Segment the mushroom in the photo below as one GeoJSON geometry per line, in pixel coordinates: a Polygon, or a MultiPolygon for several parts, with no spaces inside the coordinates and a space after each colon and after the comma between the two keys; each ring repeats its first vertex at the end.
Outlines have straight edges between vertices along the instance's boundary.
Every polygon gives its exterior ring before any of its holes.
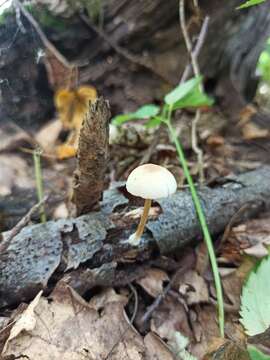
{"type": "Polygon", "coordinates": [[[126,183],[126,187],[127,191],[133,195],[145,199],[143,213],[141,217],[140,222],[137,229],[135,233],[130,236],[127,242],[135,246],[139,244],[141,236],[142,236],[151,206],[151,201],[162,198],[168,197],[176,192],[177,184],[174,175],[170,171],[165,168],[161,166],[149,163],[139,166],[132,171],[129,176],[126,183]]]}

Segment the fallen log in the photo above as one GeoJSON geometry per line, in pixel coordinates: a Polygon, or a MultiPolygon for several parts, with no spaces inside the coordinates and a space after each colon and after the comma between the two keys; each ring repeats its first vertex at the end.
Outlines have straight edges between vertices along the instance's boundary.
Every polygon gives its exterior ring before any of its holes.
{"type": "MultiPolygon", "coordinates": [[[[139,247],[131,248],[125,241],[134,229],[127,221],[123,221],[124,213],[118,214],[113,204],[109,214],[108,204],[112,204],[111,198],[117,206],[126,205],[128,200],[118,189],[107,190],[101,205],[101,211],[91,213],[75,218],[59,220],[25,227],[18,235],[13,238],[10,244],[4,252],[0,254],[0,307],[6,306],[30,299],[35,296],[41,288],[47,288],[48,282],[53,285],[53,279],[59,278],[66,271],[70,272],[81,267],[92,270],[92,277],[97,273],[100,284],[105,278],[107,284],[115,275],[115,270],[117,263],[125,262],[125,258],[130,259],[133,255],[133,261],[149,258],[158,248],[161,254],[176,252],[189,244],[196,243],[202,239],[201,231],[189,191],[179,191],[170,198],[159,201],[161,212],[156,218],[148,223],[147,230],[139,247]]],[[[221,233],[235,213],[244,205],[251,204],[246,216],[250,217],[270,208],[270,167],[266,166],[259,169],[228,179],[221,185],[212,188],[206,187],[199,190],[199,194],[207,219],[210,230],[213,235],[221,233]]],[[[95,286],[95,281],[89,281],[89,288],[95,286]]],[[[3,243],[8,233],[3,233],[3,243]]]]}

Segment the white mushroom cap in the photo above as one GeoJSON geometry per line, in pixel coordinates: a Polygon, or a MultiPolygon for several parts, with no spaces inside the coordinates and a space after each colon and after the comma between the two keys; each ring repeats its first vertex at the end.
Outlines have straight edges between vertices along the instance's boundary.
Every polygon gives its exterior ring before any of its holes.
{"type": "Polygon", "coordinates": [[[127,180],[126,185],[127,191],[133,195],[141,197],[145,199],[158,199],[170,196],[176,191],[177,185],[174,175],[170,171],[163,167],[158,165],[152,164],[144,164],[134,169],[130,174],[127,180]]]}

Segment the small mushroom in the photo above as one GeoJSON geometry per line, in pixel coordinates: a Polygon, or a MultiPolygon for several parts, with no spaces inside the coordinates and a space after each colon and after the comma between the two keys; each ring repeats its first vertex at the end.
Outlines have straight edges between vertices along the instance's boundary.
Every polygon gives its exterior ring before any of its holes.
{"type": "Polygon", "coordinates": [[[163,167],[158,165],[152,164],[144,164],[134,169],[130,174],[127,180],[126,184],[126,188],[128,192],[135,196],[139,196],[145,200],[143,212],[137,229],[135,233],[130,236],[127,242],[135,246],[136,246],[140,243],[140,239],[143,233],[145,225],[147,221],[149,211],[151,207],[151,201],[162,198],[168,197],[176,192],[177,184],[174,175],[170,171],[163,167]]]}

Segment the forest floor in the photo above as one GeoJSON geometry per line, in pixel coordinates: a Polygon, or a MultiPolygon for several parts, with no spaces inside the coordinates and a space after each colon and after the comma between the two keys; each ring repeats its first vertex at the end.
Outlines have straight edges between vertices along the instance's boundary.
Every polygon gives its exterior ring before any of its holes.
{"type": "MultiPolygon", "coordinates": [[[[158,252],[144,263],[145,269],[127,285],[120,284],[110,287],[96,286],[81,296],[69,287],[64,286],[60,275],[68,276],[69,270],[64,272],[58,268],[57,274],[44,281],[44,294],[30,291],[32,299],[29,306],[17,300],[2,308],[0,315],[0,341],[3,359],[22,353],[29,359],[97,359],[192,359],[187,352],[199,359],[249,359],[245,350],[246,336],[239,320],[240,297],[246,276],[257,260],[268,254],[267,246],[270,242],[270,214],[264,211],[255,218],[247,220],[244,213],[253,204],[247,204],[235,213],[222,233],[215,237],[215,247],[224,293],[226,323],[225,330],[226,340],[220,338],[217,319],[215,290],[205,244],[190,245],[174,253],[160,256],[158,252]]],[[[76,167],[76,158],[58,160],[54,149],[67,135],[61,128],[60,120],[56,118],[47,122],[38,132],[29,134],[17,126],[8,124],[0,130],[0,223],[2,231],[11,230],[36,202],[36,179],[31,150],[32,144],[38,142],[45,150],[41,157],[44,192],[51,196],[45,207],[48,220],[64,219],[74,214],[70,201],[73,173],[76,167]]],[[[253,124],[250,115],[254,108],[247,108],[234,123],[214,107],[210,109],[203,109],[198,131],[200,143],[204,153],[204,168],[207,185],[212,186],[222,178],[256,169],[270,162],[267,146],[270,135],[269,130],[253,124]]],[[[176,177],[179,189],[186,188],[184,176],[177,159],[176,152],[165,129],[159,130],[147,130],[140,122],[130,123],[118,129],[110,138],[110,158],[105,180],[107,189],[117,182],[123,183],[134,168],[143,163],[154,163],[167,167],[176,177]]],[[[193,111],[184,111],[174,121],[183,143],[193,177],[198,180],[198,165],[190,144],[190,122],[194,115],[193,111]]],[[[131,204],[123,204],[115,208],[111,216],[129,224],[138,222],[142,209],[140,202],[140,207],[131,204]]],[[[137,266],[136,256],[130,252],[117,261],[117,269],[124,269],[126,264],[137,266]]],[[[260,95],[257,101],[261,110],[265,105],[266,95],[260,95]]],[[[160,209],[158,204],[153,204],[151,217],[158,216],[160,209]]],[[[40,222],[36,213],[25,226],[40,222]]],[[[267,348],[267,340],[257,342],[267,348]]],[[[1,298],[5,298],[5,293],[1,291],[1,298]]]]}

